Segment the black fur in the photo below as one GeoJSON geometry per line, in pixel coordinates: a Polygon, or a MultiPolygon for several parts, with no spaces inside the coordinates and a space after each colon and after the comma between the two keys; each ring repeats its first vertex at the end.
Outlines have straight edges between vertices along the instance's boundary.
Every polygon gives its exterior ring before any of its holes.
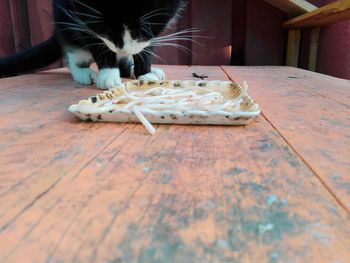
{"type": "MultiPolygon", "coordinates": [[[[52,63],[61,58],[63,54],[72,50],[81,49],[85,50],[92,54],[93,59],[97,64],[99,69],[119,67],[123,76],[129,76],[132,63],[128,59],[123,59],[117,54],[109,49],[102,40],[96,38],[95,33],[108,39],[114,43],[116,47],[122,49],[124,45],[123,40],[123,34],[125,26],[130,30],[132,38],[141,41],[147,41],[160,34],[165,28],[168,23],[177,13],[184,3],[184,0],[128,0],[122,1],[100,0],[53,0],[55,30],[52,37],[45,42],[26,51],[4,58],[0,59],[0,76],[8,76],[28,72],[39,69],[52,63]],[[145,15],[148,16],[147,21],[141,21],[145,15]]],[[[151,58],[143,52],[137,54],[133,54],[136,77],[150,72],[151,68],[151,58]]],[[[81,62],[78,66],[82,68],[90,67],[88,65],[94,61],[90,60],[81,62]]]]}

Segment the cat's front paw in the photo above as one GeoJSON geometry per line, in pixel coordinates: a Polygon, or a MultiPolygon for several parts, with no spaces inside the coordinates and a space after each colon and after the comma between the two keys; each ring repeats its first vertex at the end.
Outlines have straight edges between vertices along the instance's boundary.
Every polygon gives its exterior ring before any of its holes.
{"type": "Polygon", "coordinates": [[[97,77],[97,73],[89,68],[79,68],[77,67],[73,69],[72,68],[71,73],[72,75],[74,80],[78,83],[82,85],[91,85],[96,82],[97,77]]]}
{"type": "Polygon", "coordinates": [[[122,82],[120,77],[120,73],[119,69],[115,68],[107,68],[109,69],[104,69],[100,70],[100,72],[97,78],[96,84],[97,88],[102,89],[111,89],[121,84],[122,82]]]}
{"type": "Polygon", "coordinates": [[[165,78],[165,74],[163,70],[157,67],[152,67],[151,69],[151,73],[152,73],[157,76],[158,80],[164,80],[165,78]]]}
{"type": "Polygon", "coordinates": [[[142,80],[155,81],[164,80],[165,78],[165,74],[163,70],[159,68],[155,67],[152,67],[151,72],[144,75],[139,76],[138,79],[138,80],[142,80]]]}

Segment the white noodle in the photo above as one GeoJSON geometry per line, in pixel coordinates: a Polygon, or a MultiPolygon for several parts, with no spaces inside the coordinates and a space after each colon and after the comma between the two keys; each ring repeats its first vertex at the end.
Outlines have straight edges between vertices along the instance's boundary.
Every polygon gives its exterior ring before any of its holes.
{"type": "Polygon", "coordinates": [[[154,134],[156,130],[155,129],[152,125],[146,118],[138,108],[139,107],[134,106],[133,109],[133,111],[135,115],[144,126],[148,132],[152,135],[154,134]]]}
{"type": "Polygon", "coordinates": [[[155,130],[151,123],[146,118],[142,112],[149,112],[162,110],[179,111],[194,114],[192,113],[206,114],[206,112],[225,113],[239,112],[243,99],[247,94],[248,86],[246,82],[244,82],[239,95],[233,99],[227,101],[220,92],[210,90],[209,88],[196,86],[183,88],[171,88],[155,87],[146,91],[133,91],[129,93],[124,86],[120,86],[119,89],[122,94],[103,106],[120,105],[120,110],[131,110],[139,120],[145,127],[150,134],[154,134],[155,130]]]}

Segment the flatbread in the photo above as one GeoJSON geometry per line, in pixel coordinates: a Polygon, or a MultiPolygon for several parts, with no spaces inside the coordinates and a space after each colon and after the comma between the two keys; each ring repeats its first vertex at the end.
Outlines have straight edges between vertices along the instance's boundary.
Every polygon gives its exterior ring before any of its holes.
{"type": "Polygon", "coordinates": [[[84,121],[109,122],[141,122],[152,135],[156,131],[151,124],[183,124],[206,125],[247,125],[256,117],[260,114],[260,110],[259,106],[248,94],[248,86],[245,82],[242,86],[237,83],[230,81],[196,81],[165,80],[161,81],[129,81],[114,88],[89,98],[69,107],[69,111],[84,121]]]}

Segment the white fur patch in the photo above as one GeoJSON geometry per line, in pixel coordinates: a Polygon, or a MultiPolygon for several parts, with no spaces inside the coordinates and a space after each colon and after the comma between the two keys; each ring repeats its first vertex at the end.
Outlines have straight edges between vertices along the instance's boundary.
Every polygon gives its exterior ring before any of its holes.
{"type": "Polygon", "coordinates": [[[122,49],[119,49],[113,42],[106,38],[99,36],[99,37],[112,52],[116,53],[121,56],[125,56],[132,55],[140,53],[143,49],[150,45],[150,41],[145,41],[141,42],[132,38],[129,30],[125,29],[124,33],[123,38],[124,45],[122,49]]]}
{"type": "Polygon", "coordinates": [[[124,46],[121,50],[123,52],[127,54],[131,54],[132,55],[140,53],[143,49],[150,45],[150,41],[145,41],[141,42],[132,38],[130,33],[128,29],[126,29],[123,36],[124,46]]]}
{"type": "Polygon", "coordinates": [[[118,68],[110,68],[106,69],[102,69],[100,72],[96,82],[96,86],[100,89],[109,89],[113,88],[122,83],[120,76],[120,72],[118,68]]]}
{"type": "Polygon", "coordinates": [[[165,74],[163,70],[157,67],[152,67],[151,70],[151,72],[157,76],[158,80],[164,80],[165,78],[165,74]]]}
{"type": "MultiPolygon", "coordinates": [[[[153,81],[164,80],[165,78],[165,74],[163,70],[159,68],[155,67],[152,67],[151,69],[151,73],[148,73],[144,75],[138,77],[139,80],[146,80],[153,81]]],[[[131,72],[131,76],[132,78],[136,78],[134,72],[134,67],[132,67],[131,72]]]]}
{"type": "Polygon", "coordinates": [[[75,81],[82,85],[91,85],[96,82],[97,77],[97,73],[92,70],[89,68],[81,68],[75,67],[77,68],[71,69],[71,73],[75,81]]]}
{"type": "Polygon", "coordinates": [[[83,68],[79,67],[79,64],[90,64],[93,60],[92,56],[89,52],[82,50],[76,50],[68,52],[67,51],[68,62],[70,70],[74,80],[80,84],[85,85],[89,85],[93,84],[96,80],[98,74],[89,68],[83,68]]]}
{"type": "Polygon", "coordinates": [[[99,37],[112,52],[118,53],[118,49],[119,50],[115,45],[113,42],[106,38],[99,36],[99,37]]]}

